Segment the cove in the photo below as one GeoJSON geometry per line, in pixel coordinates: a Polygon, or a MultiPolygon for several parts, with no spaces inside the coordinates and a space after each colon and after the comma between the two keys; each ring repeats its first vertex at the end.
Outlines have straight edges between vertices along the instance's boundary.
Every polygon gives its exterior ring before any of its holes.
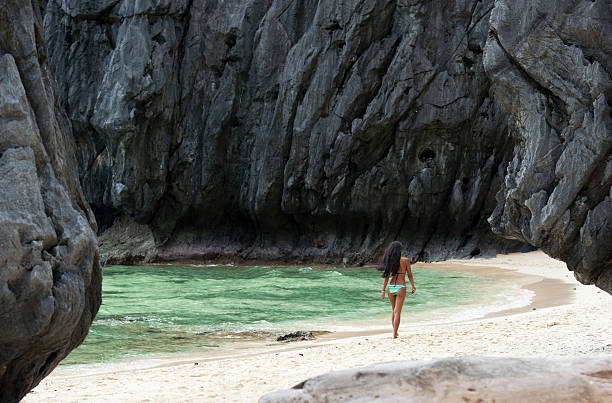
{"type": "MultiPolygon", "coordinates": [[[[390,312],[389,302],[380,300],[382,281],[374,267],[356,268],[341,268],[329,266],[301,267],[210,265],[156,265],[152,266],[111,266],[104,268],[102,305],[85,341],[64,360],[62,364],[83,364],[133,359],[177,353],[210,351],[251,341],[273,342],[280,335],[297,330],[324,331],[361,330],[386,327],[390,312]]],[[[482,316],[489,312],[528,302],[521,290],[501,281],[469,273],[412,267],[417,291],[406,299],[402,319],[403,326],[429,322],[459,320],[482,316]]]]}

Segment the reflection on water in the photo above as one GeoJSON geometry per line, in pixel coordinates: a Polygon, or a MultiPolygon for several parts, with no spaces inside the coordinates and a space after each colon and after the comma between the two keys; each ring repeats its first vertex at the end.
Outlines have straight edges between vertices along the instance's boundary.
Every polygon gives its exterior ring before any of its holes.
{"type": "MultiPolygon", "coordinates": [[[[121,359],[131,359],[145,355],[209,350],[247,341],[274,340],[278,335],[297,330],[338,330],[345,323],[365,325],[385,323],[390,310],[387,300],[381,302],[380,295],[382,284],[379,272],[372,268],[342,269],[331,267],[242,267],[230,265],[188,265],[183,267],[167,266],[143,266],[137,267],[113,266],[104,268],[103,303],[84,343],[64,360],[65,364],[100,362],[121,359]]],[[[457,312],[458,307],[475,309],[486,299],[492,299],[500,290],[500,285],[487,278],[465,273],[449,271],[412,268],[418,292],[414,295],[408,295],[403,312],[403,322],[441,319],[457,312]]],[[[517,295],[510,293],[508,299],[517,295]]]]}

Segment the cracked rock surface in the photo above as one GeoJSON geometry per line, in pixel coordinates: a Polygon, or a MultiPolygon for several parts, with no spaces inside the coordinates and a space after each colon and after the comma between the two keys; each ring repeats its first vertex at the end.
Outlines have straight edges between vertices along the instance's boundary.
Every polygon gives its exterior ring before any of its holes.
{"type": "Polygon", "coordinates": [[[49,1],[43,4],[50,61],[77,141],[81,183],[100,225],[105,261],[118,263],[179,258],[276,259],[363,262],[372,260],[390,240],[399,239],[412,259],[431,260],[517,250],[527,243],[565,261],[581,281],[612,290],[611,127],[611,8],[609,1],[458,1],[361,0],[348,2],[303,0],[153,1],[49,1]]]}
{"type": "Polygon", "coordinates": [[[42,41],[42,21],[39,8],[32,4],[14,0],[7,0],[0,9],[0,325],[0,402],[16,402],[28,392],[83,340],[100,304],[101,275],[93,214],[86,203],[78,182],[78,170],[69,122],[60,109],[42,41]]]}
{"type": "Polygon", "coordinates": [[[514,147],[505,118],[493,101],[482,61],[493,1],[440,1],[366,0],[345,2],[301,0],[155,1],[49,1],[45,5],[45,35],[52,65],[78,145],[81,183],[103,230],[114,224],[115,231],[101,234],[107,262],[198,257],[217,258],[303,259],[334,262],[345,256],[352,262],[369,261],[394,238],[405,242],[407,255],[424,260],[515,250],[524,244],[501,240],[492,233],[486,221],[495,206],[495,197],[514,147]],[[147,252],[138,242],[122,241],[116,233],[152,233],[147,252]]]}
{"type": "Polygon", "coordinates": [[[497,0],[491,14],[491,31],[484,52],[484,66],[492,80],[495,101],[511,118],[510,131],[517,140],[513,158],[508,167],[495,211],[489,220],[494,231],[508,237],[525,241],[564,261],[580,281],[612,292],[612,4],[608,1],[503,1],[497,0]]]}
{"type": "Polygon", "coordinates": [[[595,402],[606,402],[612,398],[612,359],[569,359],[561,360],[466,357],[421,361],[409,361],[382,363],[365,367],[333,372],[309,379],[290,389],[267,394],[260,398],[259,403],[307,403],[340,401],[347,402],[396,402],[400,400],[413,402],[526,401],[535,403],[588,401],[595,402]]]}

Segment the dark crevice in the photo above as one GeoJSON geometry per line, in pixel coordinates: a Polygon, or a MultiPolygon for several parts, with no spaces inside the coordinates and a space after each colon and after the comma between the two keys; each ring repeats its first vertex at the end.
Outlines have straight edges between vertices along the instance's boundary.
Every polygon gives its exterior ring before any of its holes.
{"type": "Polygon", "coordinates": [[[39,376],[43,376],[47,373],[51,371],[51,369],[55,367],[54,362],[57,358],[59,354],[59,351],[55,351],[50,354],[49,355],[45,361],[45,362],[39,369],[39,376]]]}
{"type": "Polygon", "coordinates": [[[159,44],[163,45],[164,44],[166,43],[166,40],[164,36],[160,33],[156,34],[158,35],[153,36],[153,38],[152,39],[159,44]]]}
{"type": "Polygon", "coordinates": [[[331,31],[341,30],[343,29],[342,27],[337,20],[333,20],[323,28],[326,30],[331,31]]]}
{"type": "Polygon", "coordinates": [[[237,29],[232,29],[225,37],[224,43],[228,46],[228,50],[232,49],[236,44],[237,43],[237,39],[238,33],[237,29]]]}
{"type": "Polygon", "coordinates": [[[428,148],[426,148],[419,153],[419,157],[418,157],[421,162],[425,162],[429,160],[433,160],[434,159],[436,155],[434,151],[428,148]]]}
{"type": "Polygon", "coordinates": [[[17,283],[18,283],[18,279],[16,280],[8,280],[6,283],[8,290],[13,293],[14,296],[16,300],[19,300],[21,295],[20,289],[17,283]]]}
{"type": "Polygon", "coordinates": [[[431,103],[426,103],[426,105],[430,105],[435,107],[439,109],[442,109],[455,103],[462,99],[467,98],[468,98],[468,95],[463,95],[445,104],[441,105],[439,105],[431,103]]]}
{"type": "Polygon", "coordinates": [[[473,60],[468,57],[464,56],[463,55],[462,60],[461,58],[462,62],[466,67],[468,69],[470,69],[475,63],[473,60]]]}
{"type": "Polygon", "coordinates": [[[292,389],[304,389],[305,384],[306,386],[307,380],[306,380],[304,381],[303,381],[292,387],[292,389]]]}
{"type": "Polygon", "coordinates": [[[494,6],[491,6],[488,10],[478,17],[470,27],[465,32],[469,34],[474,27],[478,25],[479,22],[493,10],[494,6]]]}
{"type": "Polygon", "coordinates": [[[103,205],[96,205],[92,204],[91,207],[97,222],[98,226],[98,234],[100,234],[112,226],[116,218],[118,218],[121,214],[121,210],[110,207],[103,205]]]}
{"type": "Polygon", "coordinates": [[[590,284],[596,284],[599,279],[599,278],[604,272],[607,267],[606,265],[598,265],[600,266],[596,269],[591,271],[590,276],[590,284]]]}
{"type": "Polygon", "coordinates": [[[471,8],[470,13],[470,19],[466,27],[465,31],[468,32],[472,25],[472,23],[475,11],[476,11],[476,8],[480,0],[474,0],[474,2],[471,8]]]}
{"type": "Polygon", "coordinates": [[[221,59],[221,63],[222,62],[225,64],[232,63],[236,63],[241,61],[242,60],[240,56],[236,55],[230,55],[226,57],[221,59]]]}
{"type": "MultiPolygon", "coordinates": [[[[109,4],[103,9],[98,13],[94,15],[79,15],[71,17],[78,21],[93,21],[103,23],[111,23],[117,21],[118,19],[110,17],[111,13],[117,4],[121,3],[121,0],[116,0],[109,4]]],[[[120,20],[124,19],[129,17],[124,17],[119,19],[120,20]]],[[[69,14],[64,14],[67,16],[69,14]]]]}

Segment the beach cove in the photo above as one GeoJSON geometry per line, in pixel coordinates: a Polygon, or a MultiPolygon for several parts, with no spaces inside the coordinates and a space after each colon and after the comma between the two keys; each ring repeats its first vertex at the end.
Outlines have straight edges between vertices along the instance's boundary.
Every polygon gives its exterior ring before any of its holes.
{"type": "MultiPolygon", "coordinates": [[[[62,365],[101,364],[165,357],[170,355],[219,354],[277,344],[277,338],[298,331],[320,335],[330,333],[334,339],[345,335],[387,331],[389,316],[389,302],[379,298],[380,274],[374,266],[348,267],[329,265],[296,266],[289,264],[268,264],[246,265],[177,262],[140,266],[109,266],[104,268],[103,303],[84,342],[62,361],[62,365]]],[[[416,264],[413,268],[414,277],[419,285],[417,293],[408,297],[405,303],[404,321],[412,326],[424,324],[455,322],[478,318],[512,309],[523,308],[531,303],[535,291],[520,287],[531,280],[514,272],[502,272],[498,269],[474,268],[470,272],[454,270],[459,266],[431,266],[416,264]]]]}
{"type": "Polygon", "coordinates": [[[612,352],[612,296],[596,288],[579,284],[563,264],[539,252],[499,255],[493,259],[480,258],[427,264],[430,269],[455,270],[512,281],[520,287],[535,293],[527,306],[492,312],[483,318],[446,323],[412,324],[405,320],[401,324],[399,339],[393,340],[389,329],[375,329],[351,332],[335,332],[320,336],[315,340],[273,345],[253,344],[250,348],[227,352],[183,354],[129,362],[59,367],[22,400],[26,402],[121,401],[230,401],[251,402],[268,392],[291,387],[307,378],[331,371],[368,365],[378,362],[468,356],[521,357],[560,357],[609,356],[612,352]]]}

